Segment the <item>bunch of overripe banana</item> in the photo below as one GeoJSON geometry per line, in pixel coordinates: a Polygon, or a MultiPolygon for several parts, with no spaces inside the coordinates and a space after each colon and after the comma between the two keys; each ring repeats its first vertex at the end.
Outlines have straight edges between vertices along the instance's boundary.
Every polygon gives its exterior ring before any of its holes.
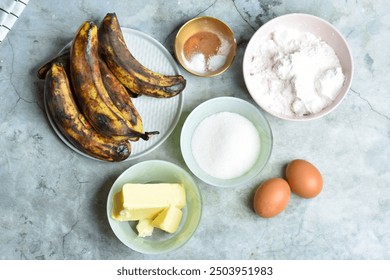
{"type": "Polygon", "coordinates": [[[127,159],[131,153],[131,145],[129,141],[148,140],[151,135],[160,133],[158,131],[144,132],[141,117],[130,98],[139,95],[145,95],[160,98],[167,98],[172,97],[182,92],[186,85],[186,80],[180,75],[162,75],[147,68],[135,59],[127,47],[117,18],[115,13],[108,13],[103,20],[99,28],[93,21],[85,21],[78,30],[69,48],[38,69],[37,76],[41,79],[45,79],[45,94],[48,111],[59,130],[74,146],[93,157],[107,161],[121,161],[127,159]]]}

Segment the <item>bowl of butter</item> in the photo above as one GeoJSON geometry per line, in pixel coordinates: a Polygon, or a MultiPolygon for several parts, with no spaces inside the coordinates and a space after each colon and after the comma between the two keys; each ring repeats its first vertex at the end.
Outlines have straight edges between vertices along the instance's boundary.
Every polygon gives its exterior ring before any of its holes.
{"type": "Polygon", "coordinates": [[[196,230],[201,218],[202,204],[201,194],[197,185],[189,173],[180,167],[170,162],[158,160],[149,160],[133,165],[120,175],[114,183],[108,195],[107,208],[107,215],[109,223],[114,233],[120,241],[128,247],[138,252],[146,254],[158,254],[170,252],[184,245],[193,235],[196,230]]]}

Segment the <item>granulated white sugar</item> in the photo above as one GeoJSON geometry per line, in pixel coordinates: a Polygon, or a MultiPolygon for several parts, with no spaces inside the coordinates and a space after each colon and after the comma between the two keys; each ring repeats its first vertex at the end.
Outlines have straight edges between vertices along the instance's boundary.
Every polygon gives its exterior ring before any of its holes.
{"type": "Polygon", "coordinates": [[[250,170],[257,160],[260,152],[260,138],[257,130],[253,123],[246,118],[237,113],[225,112],[219,112],[208,117],[201,121],[194,132],[191,143],[193,156],[200,167],[202,169],[211,176],[221,179],[232,179],[241,176],[250,170]]]}

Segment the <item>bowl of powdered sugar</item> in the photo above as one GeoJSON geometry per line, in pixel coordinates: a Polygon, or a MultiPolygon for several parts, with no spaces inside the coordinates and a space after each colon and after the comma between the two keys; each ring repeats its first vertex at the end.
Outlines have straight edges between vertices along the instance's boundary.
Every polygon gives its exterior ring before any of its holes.
{"type": "Polygon", "coordinates": [[[268,22],[259,28],[251,38],[245,51],[243,62],[243,70],[245,82],[248,90],[255,102],[263,109],[273,115],[282,119],[299,121],[317,119],[333,111],[342,101],[346,95],[351,85],[353,73],[353,62],[351,52],[346,41],[342,35],[333,25],[318,17],[306,14],[288,14],[276,18],[268,22]]]}
{"type": "Polygon", "coordinates": [[[185,161],[190,170],[203,181],[213,186],[224,187],[242,186],[260,173],[268,161],[272,148],[272,134],[270,126],[258,107],[242,99],[231,97],[217,97],[209,100],[201,104],[193,110],[184,123],[180,140],[181,150],[185,161]]]}

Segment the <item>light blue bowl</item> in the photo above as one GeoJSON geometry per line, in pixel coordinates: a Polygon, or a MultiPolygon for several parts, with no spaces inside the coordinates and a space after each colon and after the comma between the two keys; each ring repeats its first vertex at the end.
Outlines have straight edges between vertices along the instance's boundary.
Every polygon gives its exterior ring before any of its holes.
{"type": "Polygon", "coordinates": [[[133,165],[120,175],[114,183],[108,195],[107,208],[107,214],[110,225],[114,233],[120,241],[133,250],[146,254],[153,254],[166,253],[177,249],[186,243],[192,236],[196,230],[201,218],[202,204],[201,195],[198,187],[191,175],[182,168],[170,162],[158,160],[149,160],[133,165]],[[186,192],[186,206],[182,209],[183,215],[181,222],[177,231],[172,234],[155,229],[151,237],[139,237],[135,228],[137,222],[123,222],[114,220],[111,216],[113,205],[113,197],[119,191],[125,183],[182,183],[186,192]]]}
{"type": "MultiPolygon", "coordinates": [[[[219,97],[207,101],[201,104],[193,110],[187,118],[182,129],[180,143],[183,157],[189,169],[200,179],[210,185],[221,187],[230,187],[243,185],[260,173],[267,163],[270,157],[273,143],[272,132],[269,123],[257,107],[242,99],[233,97],[219,97]],[[261,143],[260,153],[256,162],[248,172],[239,177],[231,179],[221,179],[213,177],[206,173],[197,163],[192,153],[192,149],[191,145],[193,134],[200,122],[209,116],[221,112],[229,112],[239,114],[251,121],[258,131],[261,143]]],[[[240,149],[240,143],[237,143],[237,149],[240,149]]]]}

